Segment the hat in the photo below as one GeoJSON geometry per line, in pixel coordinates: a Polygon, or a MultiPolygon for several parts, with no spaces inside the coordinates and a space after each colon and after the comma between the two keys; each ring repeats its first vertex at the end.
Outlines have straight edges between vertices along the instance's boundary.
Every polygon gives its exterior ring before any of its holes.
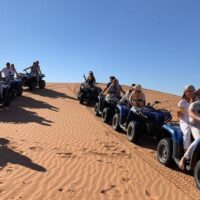
{"type": "Polygon", "coordinates": [[[137,91],[141,91],[142,90],[142,86],[139,84],[135,84],[134,88],[136,92],[137,91]]]}
{"type": "Polygon", "coordinates": [[[195,91],[195,87],[192,85],[186,85],[184,88],[184,92],[189,91],[195,91]]]}

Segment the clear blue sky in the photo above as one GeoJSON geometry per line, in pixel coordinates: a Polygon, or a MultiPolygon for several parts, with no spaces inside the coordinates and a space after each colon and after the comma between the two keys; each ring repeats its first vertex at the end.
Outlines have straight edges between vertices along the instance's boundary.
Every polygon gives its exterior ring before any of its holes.
{"type": "Polygon", "coordinates": [[[141,83],[144,88],[147,88],[180,95],[184,86],[189,83],[199,87],[200,71],[200,0],[0,0],[0,68],[4,67],[6,62],[10,62],[15,64],[18,71],[20,71],[24,68],[31,65],[34,60],[39,60],[43,71],[46,75],[46,80],[50,82],[80,82],[83,80],[82,75],[90,70],[94,71],[98,82],[108,82],[108,75],[115,75],[119,80],[121,84],[141,83]]]}

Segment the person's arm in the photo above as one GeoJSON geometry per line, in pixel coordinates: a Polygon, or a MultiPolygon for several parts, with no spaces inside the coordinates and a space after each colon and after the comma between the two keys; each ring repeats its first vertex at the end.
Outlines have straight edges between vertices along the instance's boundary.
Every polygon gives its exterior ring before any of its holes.
{"type": "Polygon", "coordinates": [[[196,120],[200,122],[200,117],[194,113],[195,112],[191,109],[189,109],[188,113],[190,117],[191,117],[196,120]]]}
{"type": "Polygon", "coordinates": [[[126,93],[121,86],[120,84],[120,90],[124,95],[126,93]]]}
{"type": "Polygon", "coordinates": [[[109,88],[107,87],[105,88],[104,88],[100,94],[102,94],[109,88]]]}

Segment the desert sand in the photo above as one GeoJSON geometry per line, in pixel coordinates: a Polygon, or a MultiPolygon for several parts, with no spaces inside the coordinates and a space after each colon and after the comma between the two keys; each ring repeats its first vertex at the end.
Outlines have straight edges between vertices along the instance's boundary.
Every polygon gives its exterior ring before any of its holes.
{"type": "MultiPolygon", "coordinates": [[[[76,98],[76,94],[79,84],[66,84],[48,83],[46,90],[37,90],[33,92],[25,91],[22,97],[16,98],[9,108],[0,109],[0,200],[94,200],[147,200],[173,200],[200,199],[200,194],[195,185],[193,176],[183,173],[177,168],[170,169],[161,165],[156,159],[156,142],[153,140],[142,140],[139,145],[132,144],[127,140],[126,135],[114,131],[111,126],[103,123],[100,118],[94,116],[93,108],[88,106],[80,105],[76,98]]],[[[177,103],[181,97],[150,90],[144,90],[148,103],[157,100],[164,102],[158,106],[171,110],[174,117],[173,120],[177,120],[176,115],[177,103]]]]}

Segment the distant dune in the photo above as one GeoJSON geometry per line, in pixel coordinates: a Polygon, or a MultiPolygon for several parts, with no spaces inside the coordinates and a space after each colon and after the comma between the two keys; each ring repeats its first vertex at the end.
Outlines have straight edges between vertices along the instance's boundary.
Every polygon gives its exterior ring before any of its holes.
{"type": "MultiPolygon", "coordinates": [[[[0,144],[0,200],[7,200],[15,199],[28,200],[109,200],[130,200],[134,199],[141,200],[173,200],[200,199],[199,193],[194,183],[193,176],[180,172],[178,168],[170,169],[160,165],[156,159],[156,142],[150,139],[141,141],[139,145],[132,144],[126,139],[126,135],[118,133],[112,129],[109,125],[103,123],[100,118],[95,117],[93,108],[82,105],[76,100],[76,94],[80,84],[74,83],[67,84],[65,83],[48,83],[46,90],[37,90],[33,92],[25,91],[24,96],[16,99],[9,108],[0,109],[0,123],[1,127],[0,144]]],[[[173,120],[177,120],[176,114],[178,101],[180,97],[150,90],[143,90],[147,97],[147,102],[152,102],[156,100],[163,102],[158,106],[170,110],[173,115],[173,120]]],[[[129,88],[124,85],[126,91],[129,88]]],[[[102,87],[106,86],[101,84],[102,87]]]]}

